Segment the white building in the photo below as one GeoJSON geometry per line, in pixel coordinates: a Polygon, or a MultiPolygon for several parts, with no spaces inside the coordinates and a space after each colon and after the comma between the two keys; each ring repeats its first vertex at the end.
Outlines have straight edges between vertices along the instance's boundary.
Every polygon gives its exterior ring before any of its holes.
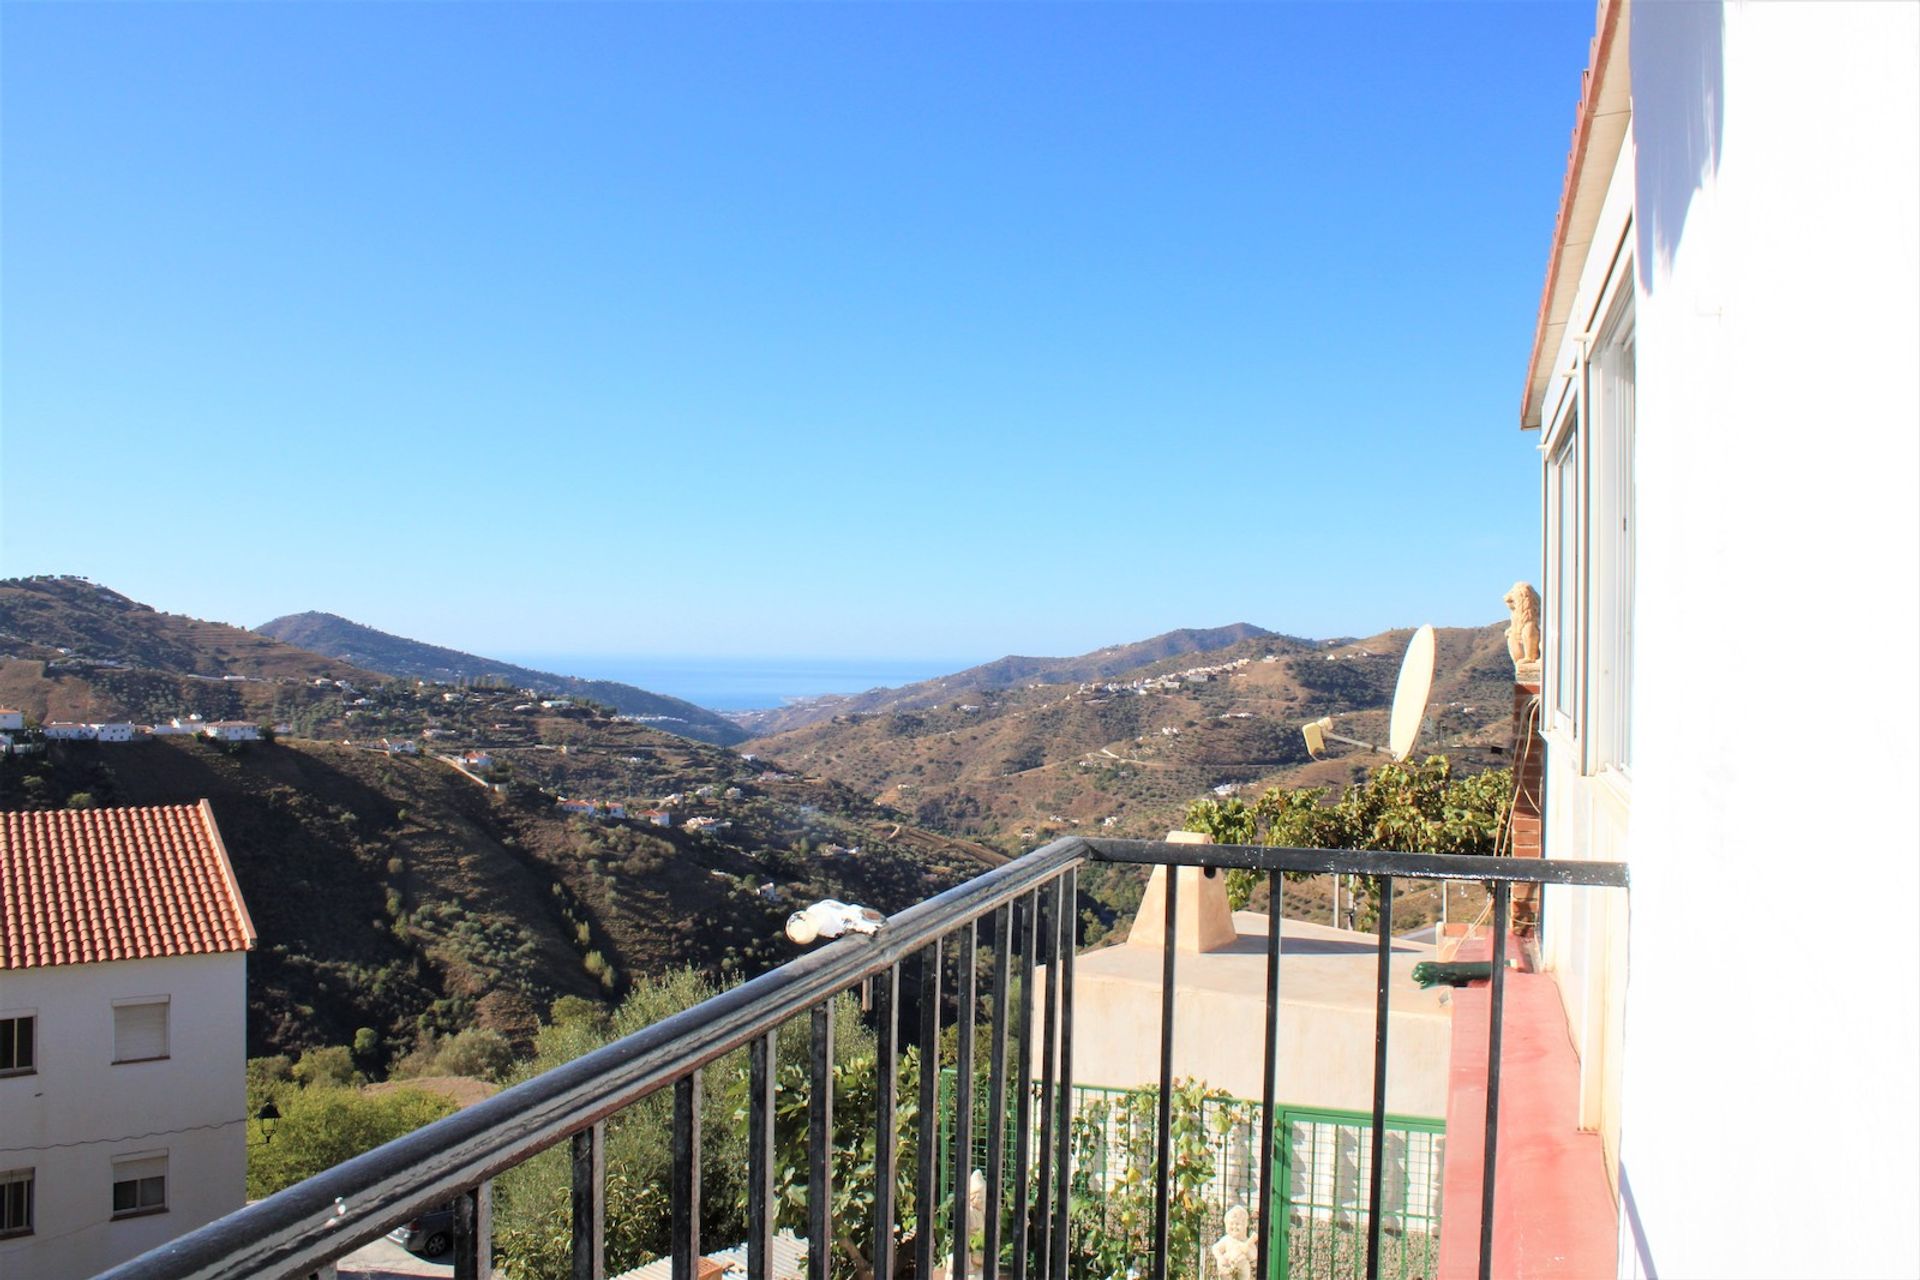
{"type": "MultiPolygon", "coordinates": [[[[1541,940],[1579,1057],[1578,1124],[1600,1135],[1618,1216],[1620,1274],[1636,1276],[1916,1275],[1920,1104],[1915,930],[1898,915],[1920,897],[1916,803],[1920,585],[1916,362],[1920,333],[1920,7],[1913,4],[1643,4],[1606,0],[1580,111],[1521,415],[1542,457],[1546,856],[1627,861],[1631,895],[1548,891],[1541,940]],[[1859,1122],[1834,1120],[1834,1103],[1858,1110],[1859,1122]]],[[[1518,1172],[1508,1203],[1538,1191],[1518,1172]]]]}
{"type": "Polygon", "coordinates": [[[17,709],[0,707],[0,731],[19,731],[24,729],[24,713],[17,709]]]}
{"type": "Polygon", "coordinates": [[[208,805],[0,814],[0,1132],[0,1275],[24,1277],[88,1276],[241,1207],[245,1189],[245,956],[256,938],[208,805]]]}
{"type": "Polygon", "coordinates": [[[134,741],[136,734],[136,726],[130,722],[99,722],[92,725],[95,740],[108,743],[121,743],[134,741]]]}
{"type": "Polygon", "coordinates": [[[61,721],[48,721],[43,726],[42,732],[45,738],[52,741],[92,741],[96,735],[96,727],[88,723],[61,721]]]}
{"type": "Polygon", "coordinates": [[[209,739],[232,742],[241,741],[255,741],[261,738],[259,726],[251,722],[235,721],[217,721],[204,723],[200,729],[209,739]]]}

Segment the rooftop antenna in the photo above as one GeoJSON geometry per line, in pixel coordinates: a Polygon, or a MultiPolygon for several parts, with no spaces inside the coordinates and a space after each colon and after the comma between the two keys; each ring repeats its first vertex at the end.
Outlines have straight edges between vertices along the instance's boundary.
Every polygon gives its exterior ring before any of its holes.
{"type": "Polygon", "coordinates": [[[1431,690],[1436,650],[1435,630],[1429,623],[1417,629],[1409,642],[1398,676],[1389,722],[1389,741],[1385,747],[1335,733],[1333,716],[1327,716],[1302,726],[1309,754],[1316,759],[1323,758],[1329,740],[1377,753],[1389,754],[1395,762],[1404,761],[1411,752],[1419,735],[1431,690]]]}

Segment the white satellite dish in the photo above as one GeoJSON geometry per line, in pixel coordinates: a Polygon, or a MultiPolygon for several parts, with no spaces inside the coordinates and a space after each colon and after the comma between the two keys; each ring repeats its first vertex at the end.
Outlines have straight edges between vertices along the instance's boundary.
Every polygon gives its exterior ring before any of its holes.
{"type": "Polygon", "coordinates": [[[1395,761],[1403,761],[1413,749],[1421,727],[1431,689],[1436,653],[1436,638],[1434,629],[1430,624],[1421,626],[1410,640],[1398,677],[1390,718],[1389,751],[1395,761]]]}
{"type": "Polygon", "coordinates": [[[1302,727],[1310,755],[1320,759],[1328,739],[1370,751],[1388,753],[1396,762],[1405,760],[1417,741],[1431,689],[1436,653],[1435,629],[1429,624],[1417,629],[1408,645],[1398,677],[1389,722],[1389,744],[1386,748],[1333,733],[1333,717],[1327,716],[1302,727]]]}

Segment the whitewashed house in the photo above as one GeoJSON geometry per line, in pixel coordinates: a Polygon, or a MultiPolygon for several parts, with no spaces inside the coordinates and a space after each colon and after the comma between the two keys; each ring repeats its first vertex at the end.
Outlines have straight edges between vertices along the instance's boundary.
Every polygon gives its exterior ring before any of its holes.
{"type": "Polygon", "coordinates": [[[21,731],[25,728],[24,713],[17,709],[0,707],[0,731],[21,731]]]}
{"type": "MultiPolygon", "coordinates": [[[[1580,1061],[1568,1114],[1600,1141],[1622,1276],[1914,1275],[1920,1272],[1920,1103],[1915,931],[1902,915],[1920,896],[1915,780],[1920,774],[1920,500],[1920,7],[1913,4],[1602,3],[1533,345],[1520,424],[1541,455],[1544,656],[1537,707],[1545,741],[1545,856],[1627,861],[1630,894],[1548,891],[1539,942],[1580,1061]]],[[[1538,1170],[1510,1164],[1504,1128],[1498,1181],[1508,1206],[1543,1200],[1538,1170]]]]}
{"type": "Polygon", "coordinates": [[[50,741],[92,741],[96,736],[96,727],[89,723],[62,721],[48,721],[43,726],[42,731],[45,738],[50,741]]]}
{"type": "Polygon", "coordinates": [[[258,724],[242,721],[214,721],[201,724],[201,732],[209,739],[228,742],[253,741],[261,740],[261,733],[258,724]]]}
{"type": "Polygon", "coordinates": [[[136,736],[136,726],[131,722],[100,722],[92,724],[94,740],[105,743],[121,743],[132,742],[136,736]]]}
{"type": "Polygon", "coordinates": [[[209,805],[0,814],[0,1275],[25,1278],[91,1275],[240,1207],[245,1191],[245,957],[256,937],[209,807],[209,805]]]}

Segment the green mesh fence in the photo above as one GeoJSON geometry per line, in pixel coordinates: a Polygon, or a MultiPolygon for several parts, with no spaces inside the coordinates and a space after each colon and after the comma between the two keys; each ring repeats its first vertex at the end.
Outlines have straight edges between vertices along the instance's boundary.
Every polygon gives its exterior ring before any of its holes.
{"type": "MultiPolygon", "coordinates": [[[[1248,1208],[1256,1232],[1269,1222],[1278,1235],[1271,1280],[1343,1280],[1365,1276],[1372,1121],[1367,1113],[1281,1105],[1275,1116],[1274,1207],[1269,1215],[1255,1212],[1259,1177],[1259,1104],[1189,1083],[1175,1086],[1171,1180],[1170,1273],[1185,1280],[1211,1280],[1221,1274],[1209,1250],[1226,1232],[1226,1215],[1235,1205],[1248,1208]]],[[[1073,1101],[1071,1271],[1073,1280],[1125,1280],[1129,1271],[1150,1272],[1158,1091],[1075,1086],[1073,1101]]],[[[1384,1142],[1381,1275],[1399,1280],[1425,1280],[1437,1271],[1445,1135],[1441,1120],[1389,1115],[1384,1142]]],[[[939,1169],[942,1201],[950,1194],[952,1173],[952,1073],[943,1071],[939,1169]]],[[[1011,1260],[1015,1098],[1009,1094],[1006,1111],[1007,1240],[1002,1262],[1011,1260]]],[[[987,1167],[987,1103],[984,1078],[977,1085],[972,1140],[973,1168],[987,1167]]],[[[1034,1095],[1033,1158],[1037,1161],[1040,1132],[1038,1086],[1030,1085],[1034,1095]]]]}

